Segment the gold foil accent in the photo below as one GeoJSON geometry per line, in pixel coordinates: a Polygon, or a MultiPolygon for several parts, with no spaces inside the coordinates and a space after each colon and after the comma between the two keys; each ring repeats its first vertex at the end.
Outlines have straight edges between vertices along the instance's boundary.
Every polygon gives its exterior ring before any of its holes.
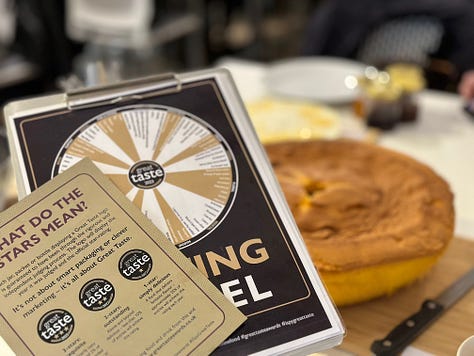
{"type": "Polygon", "coordinates": [[[99,148],[90,144],[82,138],[78,137],[72,143],[67,150],[67,154],[82,158],[84,157],[88,157],[94,161],[126,169],[128,170],[129,165],[113,156],[105,152],[99,148]]]}
{"type": "Polygon", "coordinates": [[[171,235],[171,238],[175,244],[181,243],[188,240],[192,237],[186,228],[181,221],[176,215],[171,207],[166,201],[160,193],[155,189],[153,191],[156,199],[163,213],[167,225],[171,235]]]}
{"type": "Polygon", "coordinates": [[[221,204],[225,205],[230,194],[232,183],[232,176],[230,168],[221,168],[219,169],[211,169],[191,171],[171,173],[168,173],[165,178],[167,183],[174,185],[186,190],[194,193],[221,204]]]}
{"type": "Polygon", "coordinates": [[[134,161],[139,161],[140,157],[138,153],[134,142],[127,127],[124,119],[120,113],[109,117],[104,120],[99,121],[97,124],[102,130],[106,134],[134,161]]]}

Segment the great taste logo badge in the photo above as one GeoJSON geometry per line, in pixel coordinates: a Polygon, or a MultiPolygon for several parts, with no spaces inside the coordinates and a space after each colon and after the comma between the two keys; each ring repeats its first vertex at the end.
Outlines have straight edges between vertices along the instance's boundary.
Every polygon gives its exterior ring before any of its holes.
{"type": "Polygon", "coordinates": [[[62,309],[56,309],[48,312],[42,316],[38,323],[37,330],[39,337],[45,342],[53,344],[59,343],[67,339],[72,333],[74,329],[74,319],[71,314],[67,311],[62,309]]]}
{"type": "Polygon", "coordinates": [[[161,167],[156,161],[139,161],[130,168],[128,176],[131,183],[138,188],[143,189],[151,189],[159,185],[164,179],[165,173],[162,167],[161,167]]]}
{"type": "Polygon", "coordinates": [[[145,277],[149,274],[151,270],[153,265],[151,256],[146,252],[142,250],[137,249],[127,251],[120,259],[118,267],[120,272],[123,277],[129,280],[139,280],[145,277]]]}
{"type": "Polygon", "coordinates": [[[86,309],[90,311],[99,311],[104,309],[109,306],[112,302],[115,296],[115,289],[111,283],[104,279],[93,279],[86,283],[81,289],[79,295],[80,302],[82,306],[86,309]]]}

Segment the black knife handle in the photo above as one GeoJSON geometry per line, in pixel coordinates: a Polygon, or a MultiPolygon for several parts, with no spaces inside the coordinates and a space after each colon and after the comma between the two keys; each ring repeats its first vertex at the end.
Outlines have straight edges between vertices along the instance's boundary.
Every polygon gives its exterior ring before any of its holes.
{"type": "Polygon", "coordinates": [[[405,347],[406,347],[434,321],[442,314],[444,307],[440,304],[433,300],[427,300],[424,301],[419,311],[404,320],[399,324],[383,339],[374,341],[371,346],[371,351],[377,356],[392,356],[401,353],[405,347]]]}

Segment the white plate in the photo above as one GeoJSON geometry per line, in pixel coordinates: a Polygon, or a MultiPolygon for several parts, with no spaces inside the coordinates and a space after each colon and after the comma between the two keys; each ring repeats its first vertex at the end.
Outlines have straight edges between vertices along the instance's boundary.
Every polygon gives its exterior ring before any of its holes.
{"type": "Polygon", "coordinates": [[[357,95],[357,90],[350,89],[346,86],[345,81],[348,76],[358,76],[362,75],[366,66],[361,63],[345,59],[332,57],[304,57],[294,59],[281,61],[271,66],[266,77],[266,83],[270,92],[276,95],[287,96],[312,100],[329,103],[342,103],[352,101],[357,95]]]}

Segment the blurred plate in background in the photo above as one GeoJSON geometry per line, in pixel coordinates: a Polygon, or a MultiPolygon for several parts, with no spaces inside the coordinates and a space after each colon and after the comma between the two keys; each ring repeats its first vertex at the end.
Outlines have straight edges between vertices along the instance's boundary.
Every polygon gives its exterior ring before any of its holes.
{"type": "Polygon", "coordinates": [[[275,99],[270,97],[246,103],[246,106],[250,117],[258,136],[262,143],[266,143],[286,141],[295,141],[314,139],[332,139],[340,136],[341,130],[340,116],[335,110],[327,106],[299,100],[291,100],[275,99]]]}
{"type": "Polygon", "coordinates": [[[345,59],[333,57],[302,57],[288,60],[280,61],[271,66],[265,79],[269,91],[275,95],[292,97],[311,100],[328,103],[339,104],[350,102],[357,97],[357,91],[346,86],[345,81],[348,76],[353,76],[357,77],[363,75],[366,66],[361,63],[345,59]]]}

